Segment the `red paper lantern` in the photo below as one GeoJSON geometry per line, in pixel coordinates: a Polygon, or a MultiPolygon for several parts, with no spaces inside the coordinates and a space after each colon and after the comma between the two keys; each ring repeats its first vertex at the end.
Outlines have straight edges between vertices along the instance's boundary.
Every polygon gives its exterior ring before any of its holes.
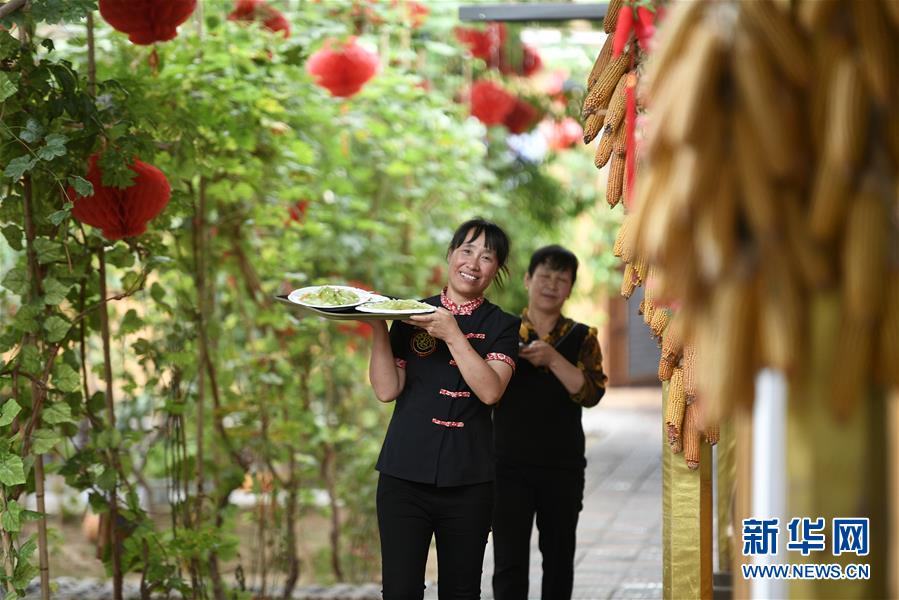
{"type": "Polygon", "coordinates": [[[376,74],[380,65],[378,56],[355,43],[357,38],[353,37],[337,50],[333,50],[334,40],[327,40],[322,48],[313,54],[309,59],[306,66],[308,72],[314,76],[317,84],[329,90],[333,96],[342,97],[349,97],[354,95],[376,74]]]}
{"type": "Polygon", "coordinates": [[[522,76],[529,77],[538,71],[542,68],[542,60],[536,49],[528,45],[522,45],[522,57],[521,64],[512,66],[505,51],[502,52],[499,59],[498,68],[500,72],[506,75],[516,74],[522,76]]]}
{"type": "Polygon", "coordinates": [[[562,150],[570,147],[578,142],[583,137],[583,131],[581,126],[574,118],[567,117],[561,121],[546,121],[541,124],[540,129],[547,140],[548,146],[554,150],[562,150]]]}
{"type": "Polygon", "coordinates": [[[486,30],[481,30],[465,28],[455,28],[454,33],[458,41],[467,46],[473,56],[489,62],[495,59],[499,59],[498,54],[505,42],[506,38],[506,30],[504,24],[492,23],[488,25],[486,30]]]}
{"type": "Polygon", "coordinates": [[[284,225],[288,225],[292,222],[302,223],[304,220],[306,212],[308,208],[309,202],[308,200],[301,200],[289,206],[288,211],[289,216],[284,225]]]}
{"type": "Polygon", "coordinates": [[[542,116],[537,108],[530,103],[520,99],[516,99],[512,109],[503,120],[503,124],[512,134],[520,134],[529,130],[539,121],[542,116]]]}
{"type": "Polygon", "coordinates": [[[132,43],[142,45],[171,40],[177,36],[177,27],[185,21],[195,10],[197,0],[99,0],[99,13],[113,28],[128,35],[132,43]]]}
{"type": "Polygon", "coordinates": [[[471,87],[471,114],[488,126],[501,124],[507,116],[515,107],[517,99],[501,87],[489,81],[478,81],[471,87]]]}
{"type": "Polygon", "coordinates": [[[416,29],[422,26],[430,12],[428,8],[422,4],[413,0],[406,3],[406,12],[412,28],[416,29]]]}
{"type": "Polygon", "coordinates": [[[282,12],[270,6],[263,0],[236,0],[232,12],[228,15],[228,19],[238,21],[261,21],[264,27],[273,32],[282,31],[285,38],[290,37],[290,23],[282,12]]]}
{"type": "Polygon", "coordinates": [[[136,175],[130,186],[126,188],[107,187],[102,184],[102,172],[98,162],[99,155],[95,154],[89,160],[89,167],[86,178],[93,185],[94,195],[87,197],[77,196],[70,187],[69,194],[74,200],[72,211],[73,217],[86,224],[102,229],[102,235],[109,240],[113,240],[140,235],[146,231],[147,223],[159,214],[168,203],[171,193],[170,186],[164,174],[158,168],[136,159],[129,167],[136,175]]]}

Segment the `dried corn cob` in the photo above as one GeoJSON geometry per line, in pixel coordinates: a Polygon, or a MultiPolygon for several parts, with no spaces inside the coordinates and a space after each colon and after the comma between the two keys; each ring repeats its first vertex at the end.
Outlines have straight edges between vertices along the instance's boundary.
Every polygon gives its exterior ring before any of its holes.
{"type": "Polygon", "coordinates": [[[667,140],[682,143],[696,140],[707,125],[708,112],[717,108],[715,96],[720,78],[720,71],[727,55],[724,41],[716,29],[697,24],[694,28],[683,62],[688,66],[679,73],[680,92],[667,123],[667,140]]]}
{"type": "Polygon", "coordinates": [[[614,131],[618,129],[622,122],[625,114],[626,104],[626,95],[625,91],[628,78],[631,74],[626,72],[618,81],[611,97],[603,126],[605,131],[614,131]]]}
{"type": "Polygon", "coordinates": [[[812,238],[820,242],[829,242],[836,238],[848,207],[849,185],[849,177],[846,168],[842,165],[825,162],[819,165],[816,173],[812,191],[809,219],[809,227],[812,238]]]}
{"type": "MultiPolygon", "coordinates": [[[[803,160],[803,149],[801,145],[801,137],[797,129],[799,122],[791,95],[786,93],[763,48],[745,32],[740,32],[737,38],[732,62],[740,100],[745,111],[738,108],[735,115],[750,119],[753,132],[758,138],[762,154],[752,156],[753,162],[760,158],[765,161],[769,173],[782,177],[788,177],[801,171],[803,160]]],[[[750,2],[739,5],[743,7],[756,2],[750,2]]]]}
{"type": "Polygon", "coordinates": [[[660,86],[665,80],[673,77],[674,73],[672,66],[681,57],[696,23],[700,21],[700,13],[706,7],[700,2],[675,2],[670,5],[668,14],[658,34],[660,42],[657,48],[652,55],[647,67],[646,79],[649,85],[649,97],[655,99],[660,86]]]}
{"type": "Polygon", "coordinates": [[[695,402],[686,406],[684,418],[684,422],[682,434],[684,451],[684,458],[689,469],[694,470],[698,469],[700,460],[700,455],[701,433],[699,426],[697,413],[699,405],[695,402]]]}
{"type": "Polygon", "coordinates": [[[682,364],[684,375],[685,394],[688,402],[693,402],[696,398],[696,347],[692,344],[686,344],[684,347],[682,364]]]}
{"type": "Polygon", "coordinates": [[[775,243],[764,256],[757,290],[759,295],[758,301],[761,350],[764,362],[788,374],[792,374],[801,355],[800,342],[802,338],[801,323],[801,299],[796,284],[796,279],[790,271],[788,262],[783,259],[790,254],[785,248],[781,248],[779,243],[775,243]]]}
{"type": "Polygon", "coordinates": [[[835,364],[840,368],[832,370],[833,379],[830,387],[831,395],[831,405],[834,415],[841,419],[848,419],[853,413],[855,408],[869,391],[867,380],[872,350],[872,325],[863,323],[855,323],[848,319],[844,319],[836,352],[835,364]]]}
{"type": "Polygon", "coordinates": [[[671,379],[675,365],[671,362],[663,357],[659,360],[658,377],[660,381],[667,381],[671,379]]]}
{"type": "Polygon", "coordinates": [[[806,31],[811,32],[819,30],[832,16],[835,10],[839,5],[841,0],[799,0],[797,11],[797,19],[806,31]]]}
{"type": "Polygon", "coordinates": [[[889,216],[886,209],[886,199],[882,197],[872,177],[868,177],[850,206],[843,251],[843,267],[845,310],[851,320],[866,323],[872,323],[879,317],[884,299],[884,275],[886,271],[887,247],[889,232],[889,216]]]}
{"type": "Polygon", "coordinates": [[[665,329],[662,335],[662,359],[675,363],[680,359],[684,349],[684,332],[685,320],[681,313],[675,311],[668,325],[665,329]]]}
{"type": "Polygon", "coordinates": [[[601,131],[604,118],[605,118],[605,112],[601,110],[594,113],[587,117],[584,127],[583,141],[585,145],[591,143],[598,133],[601,131]]]}
{"type": "MultiPolygon", "coordinates": [[[[610,0],[608,4],[606,14],[603,20],[603,28],[605,33],[613,33],[616,27],[618,15],[624,4],[624,0],[610,0]]],[[[613,36],[609,36],[611,39],[613,36]]]]}
{"type": "Polygon", "coordinates": [[[633,262],[634,270],[639,285],[646,283],[649,269],[647,261],[643,258],[639,258],[633,262]]]}
{"type": "Polygon", "coordinates": [[[599,143],[597,145],[595,155],[594,163],[597,168],[602,168],[608,162],[613,150],[615,134],[606,132],[604,131],[599,143]]]}
{"type": "Polygon", "coordinates": [[[781,11],[769,0],[755,0],[740,3],[741,14],[755,31],[759,39],[765,43],[771,56],[777,63],[784,74],[796,85],[802,87],[809,83],[812,70],[812,64],[807,48],[807,44],[798,30],[791,22],[789,15],[781,11]]]}
{"type": "Polygon", "coordinates": [[[600,109],[606,107],[619,80],[626,70],[630,61],[629,51],[625,50],[617,59],[613,59],[607,66],[595,84],[589,91],[585,99],[582,111],[582,116],[586,117],[600,109]]]}
{"type": "Polygon", "coordinates": [[[761,164],[757,159],[762,149],[753,127],[745,117],[745,113],[737,111],[734,115],[734,139],[737,163],[737,171],[742,193],[740,194],[741,206],[751,229],[757,238],[764,239],[775,236],[778,230],[779,215],[772,189],[761,164]]]}
{"type": "Polygon", "coordinates": [[[809,289],[816,289],[829,286],[834,281],[833,262],[824,250],[813,241],[804,208],[801,205],[796,191],[785,191],[784,213],[786,232],[786,240],[790,247],[790,253],[794,256],[803,280],[809,289]]]}
{"type": "Polygon", "coordinates": [[[628,235],[628,231],[630,220],[630,216],[626,214],[624,216],[613,246],[613,255],[616,257],[621,258],[626,236],[628,235]]]}
{"type": "Polygon", "coordinates": [[[625,172],[625,156],[621,154],[616,154],[612,157],[607,179],[606,199],[610,208],[615,206],[622,200],[623,183],[625,172]]]}
{"type": "Polygon", "coordinates": [[[694,240],[700,275],[708,281],[718,280],[723,273],[725,266],[731,264],[735,253],[737,231],[736,224],[737,205],[734,188],[734,177],[731,165],[728,160],[718,171],[718,176],[710,187],[709,202],[705,209],[698,212],[694,236],[694,240]]]}
{"type": "Polygon", "coordinates": [[[899,30],[899,0],[881,0],[884,7],[887,13],[891,19],[894,26],[899,30]]]}
{"type": "Polygon", "coordinates": [[[668,444],[674,449],[677,441],[681,438],[681,434],[684,423],[685,410],[687,409],[686,398],[684,393],[683,374],[681,368],[675,368],[672,374],[668,390],[668,399],[666,404],[665,417],[665,422],[667,430],[668,444]]]}
{"type": "Polygon", "coordinates": [[[601,49],[595,61],[587,80],[587,89],[591,90],[598,80],[608,64],[611,58],[613,42],[613,36],[607,36],[606,40],[601,49]]]}
{"type": "Polygon", "coordinates": [[[716,424],[710,425],[706,428],[705,434],[707,442],[711,445],[716,445],[720,440],[720,426],[716,424]]]}
{"type": "Polygon", "coordinates": [[[654,312],[650,325],[650,328],[654,336],[661,337],[665,329],[668,325],[670,318],[668,311],[657,308],[654,312]]]}
{"type": "Polygon", "coordinates": [[[620,293],[624,298],[629,299],[631,296],[636,286],[636,281],[634,277],[633,268],[631,264],[626,264],[622,280],[620,293]]]}
{"type": "Polygon", "coordinates": [[[825,145],[825,159],[831,164],[851,168],[859,163],[867,136],[868,116],[867,97],[860,67],[851,54],[840,57],[835,65],[828,96],[828,107],[827,130],[825,145]]]}
{"type": "Polygon", "coordinates": [[[623,160],[626,152],[627,130],[623,123],[622,123],[615,132],[615,136],[613,139],[613,150],[615,154],[621,157],[622,161],[622,174],[623,172],[623,160]]]}
{"type": "Polygon", "coordinates": [[[648,326],[652,323],[656,310],[657,310],[651,299],[647,298],[644,295],[642,316],[643,316],[644,323],[648,326]]]}
{"type": "Polygon", "coordinates": [[[880,378],[884,383],[899,389],[899,273],[894,271],[889,275],[887,297],[884,313],[878,335],[879,342],[878,353],[880,378]]]}
{"type": "Polygon", "coordinates": [[[884,107],[890,107],[896,95],[896,87],[899,82],[896,71],[897,52],[896,35],[890,28],[887,16],[879,2],[850,2],[856,33],[856,38],[860,47],[863,70],[870,90],[884,107]]]}

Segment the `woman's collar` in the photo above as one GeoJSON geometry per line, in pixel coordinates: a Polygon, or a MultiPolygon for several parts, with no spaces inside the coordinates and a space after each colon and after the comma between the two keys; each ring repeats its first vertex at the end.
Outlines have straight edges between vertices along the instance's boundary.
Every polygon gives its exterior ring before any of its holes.
{"type": "Polygon", "coordinates": [[[482,305],[485,300],[483,296],[477,298],[461,304],[457,304],[448,297],[447,292],[448,288],[445,287],[441,292],[440,297],[441,305],[448,310],[454,315],[470,315],[478,308],[482,305]]]}

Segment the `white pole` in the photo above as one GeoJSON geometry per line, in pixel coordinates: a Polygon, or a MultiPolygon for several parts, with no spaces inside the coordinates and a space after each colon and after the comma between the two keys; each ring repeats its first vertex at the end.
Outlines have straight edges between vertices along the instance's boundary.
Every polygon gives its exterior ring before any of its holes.
{"type": "MultiPolygon", "coordinates": [[[[783,372],[766,369],[757,374],[753,424],[752,495],[752,518],[761,519],[777,518],[779,535],[776,554],[753,557],[753,564],[761,565],[786,563],[786,545],[788,537],[786,506],[786,433],[787,385],[783,372]]],[[[786,579],[761,579],[757,578],[750,581],[751,598],[755,600],[777,600],[787,598],[786,579]]]]}

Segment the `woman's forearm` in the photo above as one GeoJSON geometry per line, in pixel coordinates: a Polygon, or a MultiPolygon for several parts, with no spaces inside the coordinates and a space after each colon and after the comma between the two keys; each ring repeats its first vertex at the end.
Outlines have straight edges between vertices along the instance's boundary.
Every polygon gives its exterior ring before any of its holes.
{"type": "Polygon", "coordinates": [[[569,394],[575,394],[583,388],[585,381],[585,376],[581,369],[571,363],[563,356],[560,353],[555,359],[550,362],[549,369],[563,385],[569,394]]]}
{"type": "Polygon", "coordinates": [[[487,405],[496,404],[502,396],[511,377],[511,367],[504,365],[508,370],[508,374],[503,376],[489,365],[472,347],[466,338],[460,337],[446,343],[465,381],[480,400],[487,405]]]}
{"type": "Polygon", "coordinates": [[[401,393],[404,383],[404,372],[397,367],[391,347],[389,335],[385,321],[373,321],[372,326],[373,332],[371,354],[369,369],[369,377],[376,396],[381,402],[388,402],[393,400],[401,393]]]}

